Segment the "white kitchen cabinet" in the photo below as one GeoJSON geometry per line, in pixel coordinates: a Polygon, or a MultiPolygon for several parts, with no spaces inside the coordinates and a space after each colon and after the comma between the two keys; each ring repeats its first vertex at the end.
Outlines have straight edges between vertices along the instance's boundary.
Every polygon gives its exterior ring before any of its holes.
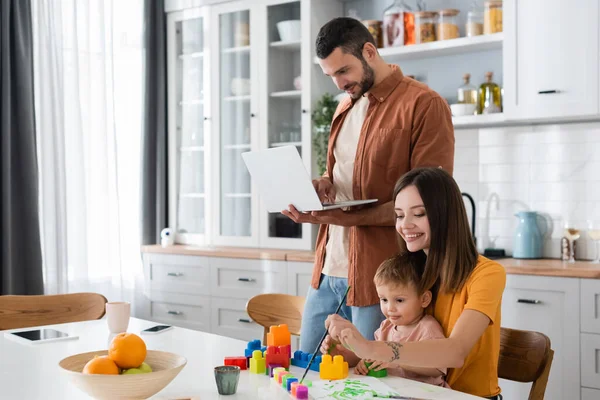
{"type": "Polygon", "coordinates": [[[600,399],[600,390],[595,389],[583,388],[582,387],[581,400],[596,400],[600,399]]]}
{"type": "Polygon", "coordinates": [[[590,334],[581,334],[581,385],[584,387],[600,389],[600,335],[590,334]]]}
{"type": "Polygon", "coordinates": [[[298,262],[288,261],[287,266],[288,282],[287,293],[296,296],[306,296],[312,277],[313,263],[305,262],[298,262]]]}
{"type": "Polygon", "coordinates": [[[562,0],[512,0],[504,2],[504,21],[505,40],[503,54],[505,91],[504,96],[504,111],[508,119],[538,120],[543,119],[571,119],[581,117],[597,116],[599,112],[599,59],[599,0],[580,0],[575,6],[567,6],[562,0]]]}
{"type": "Polygon", "coordinates": [[[588,279],[581,279],[581,332],[600,334],[600,280],[588,279]]]}
{"type": "Polygon", "coordinates": [[[246,312],[246,306],[247,300],[241,299],[233,299],[229,297],[213,297],[211,300],[211,311],[210,315],[211,321],[211,332],[216,334],[248,341],[259,338],[262,342],[263,332],[263,327],[253,321],[246,312]]]}
{"type": "MultiPolygon", "coordinates": [[[[579,279],[513,275],[508,275],[506,288],[503,295],[501,323],[503,327],[541,332],[548,336],[551,341],[551,347],[555,352],[545,396],[547,400],[580,399],[580,378],[579,318],[580,310],[579,279]]],[[[502,380],[500,384],[504,398],[509,399],[527,399],[531,385],[502,380]]]]}
{"type": "Polygon", "coordinates": [[[286,261],[237,259],[221,258],[214,257],[211,261],[211,279],[210,292],[212,296],[222,296],[226,293],[227,297],[245,299],[247,300],[252,297],[264,293],[285,293],[287,289],[286,261]]]}

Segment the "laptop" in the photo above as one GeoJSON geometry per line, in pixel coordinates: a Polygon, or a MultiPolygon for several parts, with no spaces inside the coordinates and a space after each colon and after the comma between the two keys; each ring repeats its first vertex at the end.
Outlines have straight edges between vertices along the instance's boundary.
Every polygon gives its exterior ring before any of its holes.
{"type": "Polygon", "coordinates": [[[269,213],[279,213],[283,210],[287,210],[290,204],[294,205],[299,212],[321,211],[361,205],[377,202],[377,199],[360,200],[329,203],[321,203],[310,176],[295,146],[283,146],[261,150],[242,153],[242,157],[250,174],[269,213]]]}

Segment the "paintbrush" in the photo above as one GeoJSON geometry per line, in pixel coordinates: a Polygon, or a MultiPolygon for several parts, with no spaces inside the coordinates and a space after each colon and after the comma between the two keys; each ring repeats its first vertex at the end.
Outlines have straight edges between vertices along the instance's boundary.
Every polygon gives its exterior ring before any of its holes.
{"type": "MultiPolygon", "coordinates": [[[[313,362],[322,344],[328,333],[328,330],[326,329],[320,341],[312,355],[312,356],[305,370],[301,380],[300,379],[299,384],[302,384],[303,381],[313,362]]],[[[350,286],[348,286],[346,291],[337,308],[334,314],[338,314],[342,306],[345,302],[345,300],[350,289],[350,286]]]]}

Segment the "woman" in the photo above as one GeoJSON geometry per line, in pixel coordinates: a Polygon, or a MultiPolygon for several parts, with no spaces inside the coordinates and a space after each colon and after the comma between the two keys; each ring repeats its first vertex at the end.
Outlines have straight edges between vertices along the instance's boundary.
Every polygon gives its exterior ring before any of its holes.
{"type": "MultiPolygon", "coordinates": [[[[441,168],[419,168],[411,171],[400,178],[394,189],[396,228],[401,238],[401,251],[422,252],[426,255],[426,263],[422,281],[423,288],[428,289],[439,285],[433,313],[442,326],[446,338],[408,343],[380,342],[366,340],[350,322],[337,315],[330,315],[325,322],[329,335],[321,350],[329,349],[331,344],[337,342],[350,349],[360,358],[413,367],[430,368],[450,368],[446,381],[453,389],[479,396],[500,400],[497,371],[500,342],[500,322],[501,300],[506,280],[505,269],[499,264],[479,255],[470,232],[468,221],[461,193],[454,179],[441,168]]],[[[338,343],[337,350],[343,353],[343,348],[338,343]]]]}

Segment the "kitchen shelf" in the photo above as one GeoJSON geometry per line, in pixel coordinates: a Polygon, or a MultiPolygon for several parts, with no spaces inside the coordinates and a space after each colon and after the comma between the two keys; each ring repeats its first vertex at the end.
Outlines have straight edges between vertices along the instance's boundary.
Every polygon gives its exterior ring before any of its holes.
{"type": "Polygon", "coordinates": [[[502,113],[496,113],[492,114],[473,115],[463,116],[453,116],[452,118],[453,124],[455,128],[471,127],[480,126],[487,126],[500,125],[506,122],[506,116],[502,113]]]}
{"type": "MultiPolygon", "coordinates": [[[[383,48],[378,49],[380,55],[387,61],[402,61],[452,55],[462,54],[474,52],[498,49],[502,49],[504,37],[504,32],[469,37],[464,37],[453,39],[437,41],[426,43],[399,47],[383,48]]],[[[315,58],[313,63],[318,64],[318,58],[315,58]]]]}
{"type": "Polygon", "coordinates": [[[272,42],[270,43],[270,47],[276,48],[287,51],[295,51],[300,50],[301,46],[301,42],[299,41],[275,41],[277,42],[272,42]]]}
{"type": "Polygon", "coordinates": [[[300,98],[301,96],[301,91],[299,90],[288,90],[290,91],[285,91],[273,92],[269,95],[272,97],[281,98],[288,98],[293,99],[300,98]]]}
{"type": "Polygon", "coordinates": [[[249,101],[251,100],[251,96],[249,95],[244,95],[240,96],[228,96],[223,98],[223,101],[228,102],[236,102],[249,101]]]}
{"type": "Polygon", "coordinates": [[[271,143],[271,147],[291,146],[297,146],[295,147],[302,146],[302,143],[300,142],[274,142],[276,143],[271,143]]]}
{"type": "Polygon", "coordinates": [[[203,52],[194,52],[192,53],[180,54],[179,57],[181,59],[192,59],[201,58],[205,55],[204,54],[203,52]]]}
{"type": "Polygon", "coordinates": [[[225,193],[224,196],[226,198],[250,198],[252,194],[248,193],[225,193]]]}
{"type": "Polygon", "coordinates": [[[180,151],[183,151],[200,152],[204,151],[204,147],[202,146],[182,146],[181,148],[180,146],[180,151]]]}
{"type": "Polygon", "coordinates": [[[232,47],[223,49],[222,52],[224,54],[247,53],[245,52],[249,53],[250,51],[250,46],[242,46],[238,47],[232,47]]]}
{"type": "Polygon", "coordinates": [[[251,148],[251,144],[232,144],[230,145],[224,145],[223,148],[227,150],[250,150],[251,148]]]}

